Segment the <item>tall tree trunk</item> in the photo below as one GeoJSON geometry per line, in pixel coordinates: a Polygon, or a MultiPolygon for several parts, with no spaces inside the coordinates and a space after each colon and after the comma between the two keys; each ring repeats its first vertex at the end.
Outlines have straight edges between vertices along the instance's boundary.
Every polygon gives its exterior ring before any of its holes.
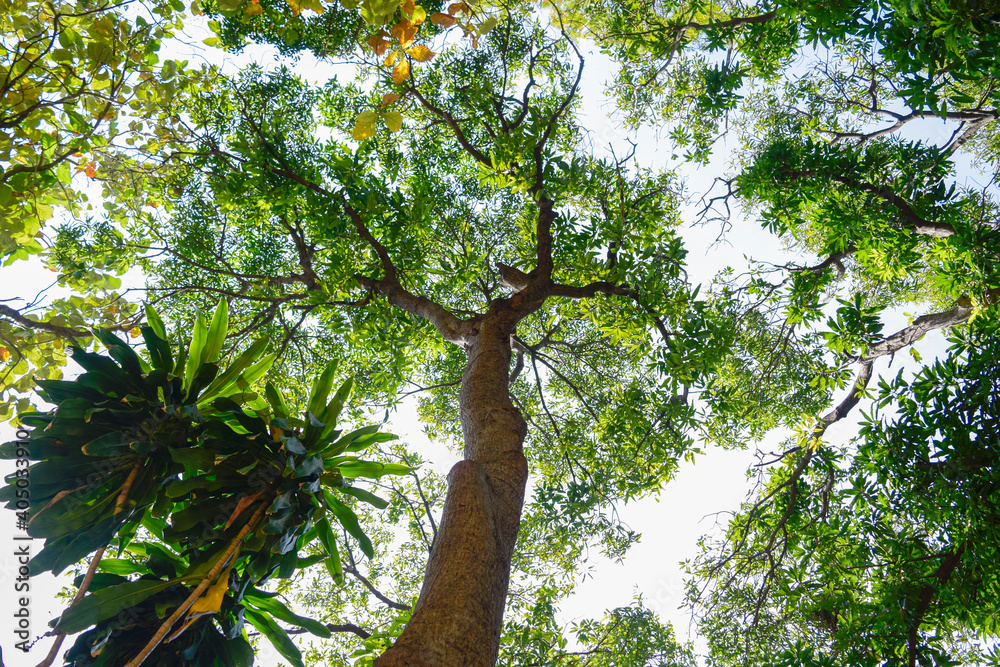
{"type": "Polygon", "coordinates": [[[492,666],[496,663],[512,555],[519,527],[527,476],[527,463],[522,450],[527,425],[509,397],[510,336],[513,326],[495,313],[480,322],[478,334],[467,339],[468,359],[460,391],[460,407],[464,438],[464,460],[456,464],[449,473],[449,488],[437,537],[432,549],[421,593],[408,626],[393,646],[374,662],[377,667],[415,666],[452,667],[492,666]]]}

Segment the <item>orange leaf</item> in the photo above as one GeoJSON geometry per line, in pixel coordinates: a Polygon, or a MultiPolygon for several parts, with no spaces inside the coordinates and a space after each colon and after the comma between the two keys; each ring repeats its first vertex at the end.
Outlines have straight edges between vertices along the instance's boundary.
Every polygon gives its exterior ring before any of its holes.
{"type": "Polygon", "coordinates": [[[403,13],[409,16],[412,15],[415,9],[415,4],[414,0],[403,0],[400,5],[400,9],[401,9],[403,13]]]}
{"type": "Polygon", "coordinates": [[[454,3],[448,6],[448,14],[452,16],[459,12],[466,12],[469,10],[469,6],[464,2],[454,3]]]}
{"type": "Polygon", "coordinates": [[[406,50],[417,62],[425,62],[431,60],[436,54],[427,47],[422,45],[418,45],[406,50]]]}
{"type": "Polygon", "coordinates": [[[392,79],[395,84],[402,84],[409,77],[410,67],[408,60],[401,58],[398,64],[394,68],[392,72],[392,79]]]}
{"type": "Polygon", "coordinates": [[[448,28],[455,25],[456,21],[450,15],[438,12],[430,16],[430,20],[439,27],[448,28]]]}
{"type": "Polygon", "coordinates": [[[414,38],[417,31],[416,26],[413,26],[408,20],[403,19],[392,28],[392,33],[400,42],[401,47],[405,49],[412,44],[414,38]]]}
{"type": "Polygon", "coordinates": [[[265,492],[262,491],[250,496],[245,496],[239,500],[236,507],[229,518],[223,530],[230,528],[229,527],[244,509],[255,501],[258,497],[265,492]]]}
{"type": "Polygon", "coordinates": [[[388,39],[388,34],[381,30],[377,31],[379,32],[368,39],[367,44],[372,48],[376,55],[380,56],[383,55],[390,45],[390,41],[388,39]]]}
{"type": "Polygon", "coordinates": [[[92,179],[96,177],[97,170],[97,166],[95,162],[90,162],[84,167],[84,171],[88,177],[92,178],[92,179]]]}
{"type": "Polygon", "coordinates": [[[394,103],[400,99],[400,95],[393,93],[388,93],[383,96],[380,106],[384,108],[394,103]]]}
{"type": "Polygon", "coordinates": [[[6,348],[0,346],[0,361],[5,362],[10,358],[11,354],[6,348]]]}

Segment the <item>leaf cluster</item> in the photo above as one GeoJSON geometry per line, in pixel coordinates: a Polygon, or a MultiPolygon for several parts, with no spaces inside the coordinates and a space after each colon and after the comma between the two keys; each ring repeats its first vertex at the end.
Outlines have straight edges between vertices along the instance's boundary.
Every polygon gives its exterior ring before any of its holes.
{"type": "Polygon", "coordinates": [[[67,665],[116,665],[151,651],[153,664],[251,665],[254,658],[243,627],[248,622],[269,638],[288,661],[302,666],[301,656],[277,621],[298,625],[324,637],[331,632],[320,623],[297,616],[261,587],[272,577],[288,578],[299,569],[323,560],[334,579],[344,577],[333,525],[342,527],[369,557],[375,552],[351,505],[357,500],[385,506],[376,496],[352,484],[353,480],[409,473],[408,466],[363,461],[357,453],[391,437],[370,426],[344,433],[334,428],[352,386],[349,381],[331,396],[337,365],[330,365],[314,384],[304,417],[293,416],[277,389],[268,382],[262,395],[252,389],[274,361],[274,355],[261,356],[266,344],[261,339],[223,369],[218,360],[228,328],[228,311],[222,301],[209,324],[198,315],[191,344],[172,353],[163,324],[153,309],[146,310],[150,325],[141,328],[149,358],[144,359],[111,333],[96,331],[111,357],[73,348],[74,359],[86,372],[74,381],[41,381],[40,390],[56,409],[20,417],[32,429],[29,441],[6,443],[0,450],[5,457],[37,461],[9,476],[0,497],[24,516],[30,534],[46,543],[30,564],[33,571],[60,571],[96,551],[87,583],[91,592],[65,611],[54,628],[60,635],[84,631],[66,655],[67,665]],[[22,509],[21,479],[31,476],[31,509],[22,509]],[[306,557],[299,552],[317,538],[323,549],[306,557]],[[117,547],[117,558],[102,558],[107,545],[117,547]],[[173,633],[161,644],[165,629],[173,633]]]}

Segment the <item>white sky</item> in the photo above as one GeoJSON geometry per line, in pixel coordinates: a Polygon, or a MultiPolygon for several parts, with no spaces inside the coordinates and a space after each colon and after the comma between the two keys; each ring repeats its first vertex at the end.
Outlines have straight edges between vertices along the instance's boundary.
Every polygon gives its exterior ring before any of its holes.
{"type": "MultiPolygon", "coordinates": [[[[619,508],[620,516],[631,528],[643,534],[640,543],[633,547],[622,563],[613,563],[597,554],[574,595],[563,604],[559,619],[565,622],[601,617],[605,610],[630,604],[638,591],[642,593],[645,604],[673,624],[678,638],[688,638],[688,612],[678,609],[684,593],[680,561],[695,556],[697,538],[713,528],[715,512],[737,508],[749,488],[745,472],[753,460],[753,450],[728,452],[712,447],[693,464],[682,463],[676,477],[660,495],[619,508]]],[[[683,233],[690,252],[688,269],[693,282],[709,283],[719,269],[732,265],[739,273],[745,266],[744,253],[757,258],[780,259],[781,253],[773,238],[754,224],[737,226],[730,236],[732,246],[717,246],[708,251],[719,230],[715,228],[686,228],[683,233]]],[[[606,117],[599,82],[608,78],[609,70],[603,56],[596,52],[588,54],[583,125],[591,129],[594,146],[614,144],[620,156],[627,148],[626,139],[630,137],[638,143],[638,164],[654,167],[668,166],[670,148],[650,131],[628,135],[606,117]]],[[[27,656],[14,651],[12,614],[17,597],[12,593],[17,567],[13,557],[15,525],[13,516],[3,512],[0,516],[0,623],[0,646],[4,647],[4,663],[11,667],[32,667],[44,657],[52,640],[41,640],[27,656]]],[[[425,440],[411,404],[393,419],[389,430],[400,435],[432,462],[434,469],[445,474],[457,458],[443,447],[425,440]]],[[[0,301],[15,297],[30,298],[54,276],[34,262],[19,262],[13,266],[0,268],[0,301]]],[[[45,624],[60,614],[64,603],[54,600],[54,593],[70,579],[43,575],[31,580],[32,638],[45,631],[45,624]]],[[[722,174],[723,152],[710,167],[687,170],[688,191],[700,193],[709,187],[715,177],[722,174]]],[[[249,49],[242,57],[226,57],[232,71],[251,59],[267,67],[278,63],[274,52],[263,49],[249,49]]],[[[295,71],[314,81],[325,82],[336,69],[304,59],[295,71]]],[[[944,349],[940,334],[922,340],[919,349],[926,359],[944,349]]],[[[838,424],[827,433],[828,440],[839,444],[849,437],[854,428],[853,422],[838,424]]],[[[277,665],[278,655],[266,640],[258,653],[258,665],[277,665]]],[[[906,325],[905,315],[898,313],[891,316],[885,327],[887,334],[906,325]]],[[[208,32],[195,24],[189,42],[196,50],[208,32]]],[[[889,373],[894,375],[902,363],[912,363],[908,354],[900,354],[889,373]]],[[[767,452],[776,449],[782,437],[774,435],[762,446],[767,452]]],[[[0,443],[13,438],[13,431],[6,425],[0,427],[0,443]]],[[[0,474],[12,471],[12,462],[1,461],[0,474]]],[[[685,220],[692,221],[694,207],[689,207],[685,220]]],[[[34,541],[32,552],[37,553],[42,543],[34,541]]],[[[62,650],[71,646],[72,639],[66,640],[62,650]]],[[[173,57],[188,58],[181,50],[173,57]]]]}

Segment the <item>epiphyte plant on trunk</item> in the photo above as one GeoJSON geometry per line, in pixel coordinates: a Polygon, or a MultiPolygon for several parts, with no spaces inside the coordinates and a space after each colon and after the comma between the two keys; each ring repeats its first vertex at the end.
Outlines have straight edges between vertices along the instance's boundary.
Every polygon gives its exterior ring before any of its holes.
{"type": "Polygon", "coordinates": [[[85,371],[73,381],[40,381],[39,393],[56,407],[51,412],[20,415],[32,436],[25,442],[8,442],[0,448],[2,456],[37,462],[10,475],[0,497],[17,510],[18,479],[31,476],[31,506],[25,512],[30,536],[46,541],[29,566],[32,572],[59,572],[92,554],[89,570],[75,581],[79,592],[52,629],[57,638],[44,664],[51,664],[65,635],[81,633],[64,657],[67,665],[252,665],[255,656],[246,637],[245,622],[267,637],[289,663],[302,667],[302,657],[279,620],[327,638],[331,632],[324,624],[295,614],[263,586],[271,577],[288,578],[300,569],[323,560],[333,579],[343,578],[337,535],[342,527],[369,557],[374,550],[350,505],[358,499],[382,509],[384,500],[351,483],[357,479],[409,473],[408,466],[363,461],[358,455],[373,444],[394,438],[371,425],[344,434],[335,426],[353,385],[349,379],[333,392],[337,366],[331,363],[315,381],[304,416],[293,416],[280,392],[269,382],[262,393],[254,390],[275,359],[260,339],[223,369],[219,358],[228,329],[228,306],[221,300],[209,324],[198,313],[190,346],[172,354],[166,330],[154,309],[147,308],[148,324],[140,328],[148,354],[146,360],[111,332],[95,330],[109,357],[73,348],[73,358],[85,371]],[[317,538],[323,549],[307,557],[300,552],[317,538]]]}

